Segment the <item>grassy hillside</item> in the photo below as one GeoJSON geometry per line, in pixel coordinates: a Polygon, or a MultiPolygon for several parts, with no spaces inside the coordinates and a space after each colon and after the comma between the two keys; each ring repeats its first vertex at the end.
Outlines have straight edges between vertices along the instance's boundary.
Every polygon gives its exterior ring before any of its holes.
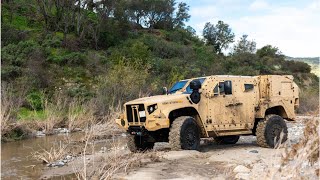
{"type": "Polygon", "coordinates": [[[286,60],[300,61],[308,64],[311,66],[311,72],[315,74],[319,77],[320,77],[320,69],[319,65],[320,61],[320,57],[286,57],[286,60]]]}

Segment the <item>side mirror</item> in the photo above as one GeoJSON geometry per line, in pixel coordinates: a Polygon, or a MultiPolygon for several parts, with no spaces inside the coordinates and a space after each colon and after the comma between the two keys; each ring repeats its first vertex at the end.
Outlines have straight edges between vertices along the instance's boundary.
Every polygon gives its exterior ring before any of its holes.
{"type": "Polygon", "coordinates": [[[197,90],[201,89],[201,82],[197,79],[193,80],[190,82],[190,89],[194,90],[198,91],[197,90]]]}
{"type": "Polygon", "coordinates": [[[224,81],[224,90],[226,95],[232,94],[232,81],[228,80],[226,81],[224,81]]]}
{"type": "Polygon", "coordinates": [[[167,95],[168,93],[167,87],[163,87],[162,89],[162,93],[163,95],[167,95]]]}
{"type": "Polygon", "coordinates": [[[193,91],[190,96],[191,101],[196,104],[200,102],[201,97],[199,91],[200,88],[201,90],[201,83],[200,81],[196,79],[197,80],[192,80],[190,83],[190,89],[194,90],[193,91]]]}

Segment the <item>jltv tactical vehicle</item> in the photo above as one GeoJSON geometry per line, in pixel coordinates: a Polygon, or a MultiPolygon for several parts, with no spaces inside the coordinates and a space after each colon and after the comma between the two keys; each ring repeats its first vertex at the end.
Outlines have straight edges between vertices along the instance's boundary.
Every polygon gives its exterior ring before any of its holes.
{"type": "Polygon", "coordinates": [[[293,77],[289,75],[236,76],[220,75],[183,80],[177,82],[165,95],[161,95],[141,98],[125,103],[125,113],[116,120],[117,124],[126,130],[130,135],[128,139],[128,146],[131,151],[141,151],[153,148],[155,142],[168,142],[173,150],[185,149],[190,150],[195,150],[199,148],[200,138],[204,138],[213,137],[218,143],[233,144],[237,142],[240,135],[253,135],[257,136],[257,144],[263,147],[272,147],[287,140],[287,127],[284,119],[292,122],[295,118],[295,109],[299,104],[299,88],[293,81],[293,77]]]}

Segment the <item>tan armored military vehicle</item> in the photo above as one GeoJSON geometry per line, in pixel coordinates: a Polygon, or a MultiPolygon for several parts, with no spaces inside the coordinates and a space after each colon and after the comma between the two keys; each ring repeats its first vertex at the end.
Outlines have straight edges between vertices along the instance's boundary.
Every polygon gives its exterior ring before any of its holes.
{"type": "Polygon", "coordinates": [[[141,151],[153,148],[155,142],[168,142],[173,150],[184,149],[195,150],[199,148],[200,138],[204,138],[213,137],[218,143],[233,144],[237,142],[240,135],[253,135],[257,136],[257,143],[263,147],[273,147],[278,143],[284,142],[287,138],[287,127],[284,119],[291,121],[295,119],[295,109],[299,104],[299,90],[297,85],[293,81],[293,76],[287,75],[237,76],[217,75],[184,80],[175,83],[172,88],[163,95],[147,97],[138,99],[125,103],[125,113],[115,121],[130,134],[128,142],[128,146],[131,151],[141,151]]]}

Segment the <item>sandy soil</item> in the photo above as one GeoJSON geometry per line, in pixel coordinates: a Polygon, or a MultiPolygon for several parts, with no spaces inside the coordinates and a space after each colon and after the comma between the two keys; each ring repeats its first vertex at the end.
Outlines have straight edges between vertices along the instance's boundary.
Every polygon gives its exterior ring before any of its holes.
{"type": "MultiPolygon", "coordinates": [[[[198,179],[261,179],[267,170],[271,167],[279,167],[280,163],[281,153],[283,153],[284,149],[271,149],[259,147],[256,143],[256,137],[252,136],[242,136],[236,145],[218,145],[210,139],[202,139],[200,151],[170,151],[167,143],[156,143],[155,150],[156,155],[160,157],[158,162],[153,162],[147,159],[141,160],[145,162],[142,167],[133,168],[124,173],[117,173],[112,177],[115,179],[127,179],[127,180],[142,179],[198,179]]],[[[53,176],[62,175],[73,173],[83,165],[83,158],[79,158],[69,163],[67,166],[56,168],[47,168],[42,178],[49,178],[53,176]]],[[[297,143],[303,134],[304,125],[304,121],[311,117],[300,116],[296,122],[287,122],[289,135],[288,145],[297,143]]],[[[93,164],[99,160],[102,156],[106,156],[106,153],[96,153],[86,157],[88,163],[93,164]]],[[[130,153],[127,148],[124,146],[118,150],[122,153],[130,153]]],[[[87,167],[94,169],[91,165],[87,167]]]]}

